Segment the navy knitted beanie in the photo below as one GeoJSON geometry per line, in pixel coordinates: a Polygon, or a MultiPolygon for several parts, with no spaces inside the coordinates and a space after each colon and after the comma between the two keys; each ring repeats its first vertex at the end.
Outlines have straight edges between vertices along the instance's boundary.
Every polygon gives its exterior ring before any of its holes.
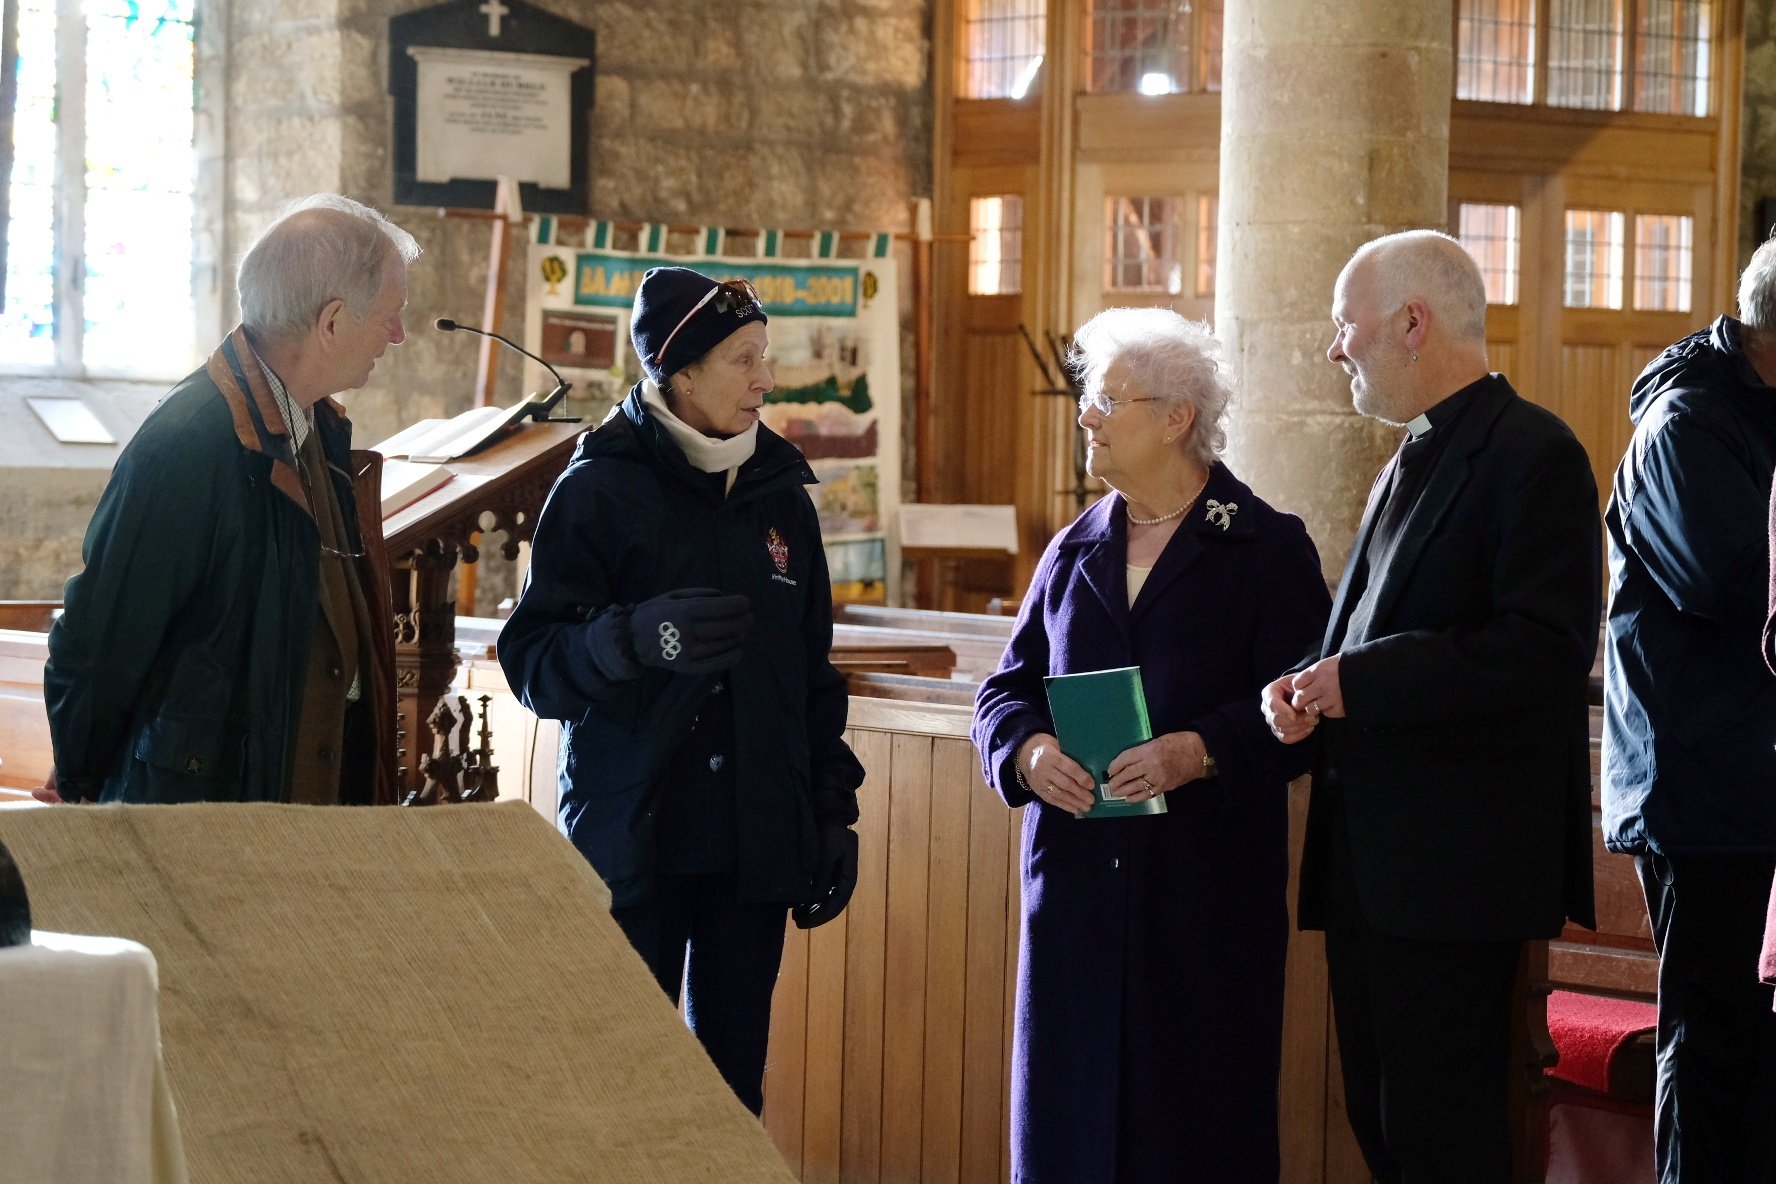
{"type": "Polygon", "coordinates": [[[760,305],[750,304],[719,314],[712,301],[697,307],[719,282],[690,268],[672,266],[648,269],[635,293],[630,327],[631,341],[647,375],[664,389],[669,376],[698,361],[714,347],[747,323],[769,319],[760,305]],[[667,357],[656,357],[671,340],[667,357]]]}

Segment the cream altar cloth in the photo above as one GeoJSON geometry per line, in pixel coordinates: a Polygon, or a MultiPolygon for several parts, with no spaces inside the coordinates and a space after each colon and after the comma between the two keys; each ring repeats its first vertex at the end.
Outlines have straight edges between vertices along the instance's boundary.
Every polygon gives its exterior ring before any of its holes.
{"type": "Polygon", "coordinates": [[[32,945],[0,949],[0,1067],[13,1111],[0,1156],[0,1184],[186,1184],[187,1176],[175,1110],[161,1056],[156,962],[148,948],[129,940],[34,931],[32,945]]]}

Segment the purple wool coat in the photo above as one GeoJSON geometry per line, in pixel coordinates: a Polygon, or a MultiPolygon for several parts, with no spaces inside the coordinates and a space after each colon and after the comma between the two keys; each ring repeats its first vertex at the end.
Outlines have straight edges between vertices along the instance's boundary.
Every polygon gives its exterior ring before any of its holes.
{"type": "Polygon", "coordinates": [[[1022,806],[1022,926],[1014,1034],[1011,1131],[1014,1184],[1096,1184],[1274,1182],[1278,1176],[1277,1105],[1287,914],[1287,782],[1307,770],[1310,746],[1283,747],[1260,716],[1260,690],[1316,650],[1331,604],[1314,546],[1300,520],[1273,509],[1218,463],[1199,501],[1162,553],[1131,611],[1127,597],[1125,500],[1117,493],[1102,499],[1051,542],[1037,568],[1005,656],[978,693],[973,734],[989,781],[1013,808],[1022,806]],[[1014,755],[1029,735],[1052,731],[1042,677],[1139,664],[1154,735],[1186,730],[1200,733],[1220,773],[1170,792],[1165,816],[1084,821],[1034,799],[1016,783],[1014,755]],[[1218,505],[1230,513],[1225,525],[1210,517],[1218,505]]]}

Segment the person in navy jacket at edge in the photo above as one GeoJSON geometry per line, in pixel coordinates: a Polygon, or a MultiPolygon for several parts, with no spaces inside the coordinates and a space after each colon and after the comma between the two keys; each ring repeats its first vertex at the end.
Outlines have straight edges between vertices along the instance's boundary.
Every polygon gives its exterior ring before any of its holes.
{"type": "Polygon", "coordinates": [[[781,959],[786,909],[804,929],[827,921],[844,909],[856,881],[859,763],[844,741],[848,690],[831,661],[831,591],[817,515],[805,487],[817,479],[797,448],[759,423],[759,410],[771,389],[765,309],[745,281],[721,282],[684,267],[648,270],[635,295],[630,337],[647,375],[600,427],[584,435],[539,517],[527,583],[497,645],[502,668],[522,701],[540,717],[563,721],[559,825],[611,888],[612,914],[676,1006],[683,981],[687,1021],[735,1093],[756,1114],[760,1111],[772,992],[781,959]]]}
{"type": "Polygon", "coordinates": [[[1601,817],[1606,846],[1635,859],[1659,961],[1655,1164],[1660,1184],[1776,1182],[1776,1025],[1771,989],[1758,981],[1756,966],[1776,858],[1776,688],[1759,656],[1769,564],[1767,504],[1776,454],[1776,241],[1755,251],[1739,282],[1739,319],[1724,315],[1666,348],[1634,382],[1628,409],[1636,430],[1615,472],[1607,517],[1610,583],[1605,646],[1601,817]]]}
{"type": "Polygon", "coordinates": [[[1258,690],[1314,650],[1331,604],[1314,545],[1300,520],[1272,509],[1219,461],[1229,389],[1212,331],[1164,309],[1112,309],[1092,318],[1076,335],[1073,360],[1084,382],[1078,422],[1087,434],[1088,469],[1113,489],[1053,540],[1039,562],[1000,668],[979,688],[973,732],[989,782],[1022,816],[1022,929],[1015,1018],[1011,1115],[1012,1179],[1019,1184],[1274,1182],[1279,1175],[1278,1112],[1287,913],[1287,783],[1308,768],[1309,754],[1272,737],[1259,709],[1258,690]],[[1155,740],[1125,751],[1110,766],[1109,792],[1140,802],[1165,793],[1167,813],[1118,819],[1077,819],[1091,803],[1092,778],[1060,750],[1044,693],[1044,676],[1139,665],[1155,740]]]}

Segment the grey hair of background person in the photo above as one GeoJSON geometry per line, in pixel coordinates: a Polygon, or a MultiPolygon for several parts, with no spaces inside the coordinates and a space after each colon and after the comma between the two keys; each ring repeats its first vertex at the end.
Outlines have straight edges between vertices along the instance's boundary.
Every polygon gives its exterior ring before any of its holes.
{"type": "Polygon", "coordinates": [[[1776,334],[1776,234],[1756,249],[1740,277],[1737,294],[1739,318],[1747,327],[1761,334],[1776,334]]]}
{"type": "Polygon", "coordinates": [[[1372,240],[1356,250],[1346,268],[1347,274],[1361,262],[1368,262],[1372,269],[1373,292],[1384,316],[1391,316],[1412,299],[1421,299],[1459,341],[1485,341],[1486,292],[1483,278],[1476,262],[1458,240],[1440,231],[1422,229],[1395,233],[1372,240]]]}
{"type": "Polygon", "coordinates": [[[1221,344],[1208,323],[1191,321],[1166,308],[1111,308],[1091,317],[1074,335],[1067,362],[1088,392],[1100,388],[1110,364],[1120,359],[1145,394],[1160,401],[1144,405],[1157,413],[1186,402],[1195,408],[1196,418],[1180,446],[1193,461],[1210,466],[1226,447],[1225,416],[1233,391],[1221,353],[1221,344]]]}
{"type": "Polygon", "coordinates": [[[243,325],[261,341],[290,342],[307,334],[322,308],[338,298],[355,317],[364,318],[381,290],[387,262],[396,259],[409,264],[422,250],[412,236],[374,209],[338,194],[320,193],[294,201],[256,238],[241,260],[235,281],[243,325]]]}

